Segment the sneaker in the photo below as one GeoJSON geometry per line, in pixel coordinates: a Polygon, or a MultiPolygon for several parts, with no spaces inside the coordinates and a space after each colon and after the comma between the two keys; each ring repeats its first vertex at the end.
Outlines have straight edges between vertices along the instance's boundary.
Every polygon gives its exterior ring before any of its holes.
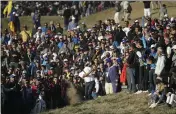
{"type": "Polygon", "coordinates": [[[138,91],[134,94],[139,94],[143,92],[140,90],[138,91]]]}
{"type": "Polygon", "coordinates": [[[143,91],[143,93],[148,93],[148,89],[147,91],[143,91]]]}
{"type": "Polygon", "coordinates": [[[153,93],[149,93],[148,96],[151,96],[152,94],[153,93]]]}

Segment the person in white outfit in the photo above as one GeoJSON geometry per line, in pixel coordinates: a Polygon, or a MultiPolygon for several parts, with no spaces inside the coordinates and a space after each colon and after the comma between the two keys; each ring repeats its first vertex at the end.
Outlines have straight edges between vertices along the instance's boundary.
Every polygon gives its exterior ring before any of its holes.
{"type": "Polygon", "coordinates": [[[92,95],[91,97],[92,93],[92,92],[95,86],[95,78],[93,74],[93,71],[96,70],[90,67],[91,65],[90,61],[89,63],[88,61],[85,65],[85,67],[82,72],[79,73],[79,76],[84,79],[85,83],[85,99],[88,100],[92,99],[92,95]]]}
{"type": "Polygon", "coordinates": [[[155,70],[155,73],[159,78],[161,74],[164,70],[166,60],[166,56],[163,54],[163,50],[162,47],[158,47],[157,52],[158,56],[155,70]]]}
{"type": "Polygon", "coordinates": [[[116,12],[114,16],[115,23],[119,23],[120,22],[120,18],[119,20],[120,16],[121,6],[119,1],[117,1],[115,5],[115,10],[116,12]]]}
{"type": "Polygon", "coordinates": [[[143,1],[144,5],[144,16],[146,17],[150,17],[151,15],[150,6],[150,2],[152,1],[143,1]]]}

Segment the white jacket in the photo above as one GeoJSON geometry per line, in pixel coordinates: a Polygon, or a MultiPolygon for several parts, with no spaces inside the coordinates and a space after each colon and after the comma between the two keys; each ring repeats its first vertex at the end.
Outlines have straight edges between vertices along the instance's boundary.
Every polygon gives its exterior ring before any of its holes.
{"type": "Polygon", "coordinates": [[[158,57],[155,70],[155,74],[160,75],[165,66],[166,58],[164,55],[160,55],[162,56],[158,56],[158,57]]]}

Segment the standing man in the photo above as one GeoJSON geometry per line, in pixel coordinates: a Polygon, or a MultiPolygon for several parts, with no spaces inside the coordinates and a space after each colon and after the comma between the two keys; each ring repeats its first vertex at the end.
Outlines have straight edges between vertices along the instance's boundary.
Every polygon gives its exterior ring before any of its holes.
{"type": "Polygon", "coordinates": [[[41,18],[39,10],[38,10],[36,11],[35,12],[35,13],[32,18],[33,19],[33,23],[36,25],[36,29],[37,28],[41,26],[40,19],[41,18]]]}
{"type": "Polygon", "coordinates": [[[150,2],[152,1],[143,1],[144,5],[144,16],[146,17],[150,17],[151,15],[150,6],[150,2]]]}
{"type": "Polygon", "coordinates": [[[119,17],[120,19],[120,14],[119,16],[121,9],[121,5],[120,4],[121,2],[120,1],[116,1],[115,6],[115,10],[116,12],[114,16],[115,23],[119,23],[120,22],[119,17]]]}
{"type": "Polygon", "coordinates": [[[119,77],[118,70],[119,72],[118,68],[116,58],[114,61],[113,59],[113,64],[110,68],[108,74],[110,78],[112,85],[113,93],[117,93],[117,90],[119,77]]]}
{"type": "Polygon", "coordinates": [[[69,31],[74,29],[74,27],[75,29],[77,25],[75,21],[75,17],[72,16],[72,20],[73,21],[69,22],[68,29],[69,31]]]}
{"type": "Polygon", "coordinates": [[[121,6],[123,6],[124,14],[123,19],[122,17],[122,22],[123,20],[128,21],[130,19],[130,15],[132,10],[132,8],[129,2],[127,1],[125,1],[121,3],[121,6]]]}
{"type": "Polygon", "coordinates": [[[95,79],[93,75],[92,76],[92,72],[96,69],[93,69],[89,66],[91,66],[90,62],[87,62],[85,65],[85,67],[81,73],[80,72],[79,76],[84,79],[85,83],[85,96],[86,100],[92,99],[92,96],[91,95],[93,90],[95,86],[95,79]]]}
{"type": "Polygon", "coordinates": [[[136,92],[136,88],[135,77],[135,72],[137,60],[136,59],[137,56],[135,50],[135,44],[131,44],[129,51],[130,51],[129,58],[128,56],[127,63],[127,79],[129,92],[132,93],[130,92],[135,93],[136,92]]]}
{"type": "Polygon", "coordinates": [[[67,30],[69,22],[69,19],[71,15],[71,9],[66,6],[66,7],[63,13],[64,21],[64,29],[67,30]]]}

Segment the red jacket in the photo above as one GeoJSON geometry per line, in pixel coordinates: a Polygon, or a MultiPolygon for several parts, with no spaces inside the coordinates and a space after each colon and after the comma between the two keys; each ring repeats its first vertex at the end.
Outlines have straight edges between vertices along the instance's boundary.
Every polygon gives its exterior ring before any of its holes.
{"type": "Polygon", "coordinates": [[[120,76],[120,81],[121,83],[125,83],[126,81],[126,72],[127,64],[124,64],[121,75],[120,76]]]}

